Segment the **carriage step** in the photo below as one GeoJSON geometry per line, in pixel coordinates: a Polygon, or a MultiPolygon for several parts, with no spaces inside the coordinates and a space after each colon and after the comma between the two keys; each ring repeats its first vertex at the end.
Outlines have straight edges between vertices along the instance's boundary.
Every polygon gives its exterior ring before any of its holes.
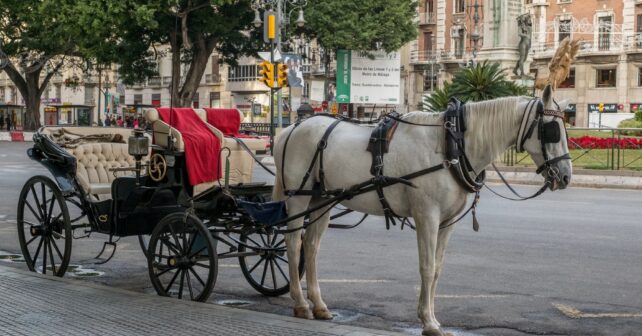
{"type": "Polygon", "coordinates": [[[87,264],[98,264],[98,265],[106,263],[112,259],[115,254],[117,247],[117,246],[116,242],[104,242],[103,248],[101,250],[96,257],[86,260],[85,260],[80,263],[87,264]],[[108,258],[104,258],[102,257],[108,249],[107,250],[107,245],[112,246],[111,251],[108,258]]]}

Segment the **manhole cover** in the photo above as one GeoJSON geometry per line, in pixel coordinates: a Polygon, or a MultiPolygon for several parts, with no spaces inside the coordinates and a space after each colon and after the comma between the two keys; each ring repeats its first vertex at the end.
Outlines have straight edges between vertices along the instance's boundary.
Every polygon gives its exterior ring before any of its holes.
{"type": "Polygon", "coordinates": [[[254,302],[249,301],[233,299],[227,299],[225,300],[219,300],[215,302],[216,304],[228,306],[235,306],[237,307],[242,306],[246,306],[251,304],[254,302]]]}
{"type": "Polygon", "coordinates": [[[350,322],[355,320],[362,316],[362,314],[354,311],[337,309],[338,310],[332,310],[331,312],[333,316],[332,322],[342,323],[343,322],[350,322]]]}

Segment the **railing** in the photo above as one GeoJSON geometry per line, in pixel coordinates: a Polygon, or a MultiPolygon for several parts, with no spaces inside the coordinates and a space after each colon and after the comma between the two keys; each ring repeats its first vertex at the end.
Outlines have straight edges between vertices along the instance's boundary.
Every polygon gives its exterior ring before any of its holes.
{"type": "MultiPolygon", "coordinates": [[[[242,123],[240,128],[243,133],[257,135],[270,136],[270,123],[242,123]]],[[[282,126],[284,128],[290,125],[289,123],[283,123],[282,126]]],[[[278,126],[275,122],[274,126],[275,130],[278,126]]]]}
{"type": "Polygon", "coordinates": [[[154,87],[158,87],[162,86],[162,78],[160,77],[152,77],[148,79],[148,86],[154,87]]]}
{"type": "Polygon", "coordinates": [[[437,62],[438,60],[438,53],[434,50],[414,50],[410,52],[410,62],[413,63],[426,63],[437,62]]]}
{"type": "Polygon", "coordinates": [[[172,83],[171,82],[172,77],[170,76],[164,76],[163,79],[163,86],[168,86],[172,83]]]}
{"type": "Polygon", "coordinates": [[[436,24],[436,15],[433,13],[435,12],[423,12],[425,13],[420,13],[419,18],[419,24],[422,25],[429,25],[436,24]]]}
{"type": "MultiPolygon", "coordinates": [[[[574,167],[589,169],[608,170],[631,170],[642,171],[642,128],[618,129],[574,128],[569,128],[568,133],[568,145],[574,167]]],[[[504,153],[501,162],[508,166],[535,166],[528,153],[516,153],[514,147],[504,153]]]]}
{"type": "Polygon", "coordinates": [[[218,74],[206,74],[206,78],[205,79],[206,83],[210,84],[215,83],[220,83],[220,75],[218,74]]]}

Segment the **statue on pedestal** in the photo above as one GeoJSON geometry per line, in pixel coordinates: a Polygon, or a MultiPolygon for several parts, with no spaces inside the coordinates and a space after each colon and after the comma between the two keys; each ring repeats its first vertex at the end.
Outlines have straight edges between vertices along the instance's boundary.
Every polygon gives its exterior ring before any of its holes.
{"type": "Polygon", "coordinates": [[[526,74],[524,70],[524,66],[528,56],[531,46],[532,24],[531,14],[527,13],[521,15],[517,17],[518,25],[518,32],[520,39],[518,47],[519,55],[520,56],[514,69],[513,72],[516,76],[524,77],[526,74]]]}

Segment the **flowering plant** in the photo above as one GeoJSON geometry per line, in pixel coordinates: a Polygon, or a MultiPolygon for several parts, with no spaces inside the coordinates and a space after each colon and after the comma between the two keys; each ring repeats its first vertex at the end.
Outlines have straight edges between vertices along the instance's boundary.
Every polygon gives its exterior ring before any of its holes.
{"type": "Polygon", "coordinates": [[[622,149],[642,149],[642,138],[624,137],[619,139],[610,137],[608,138],[604,138],[592,136],[583,136],[579,137],[573,137],[568,139],[568,145],[569,149],[609,149],[618,147],[622,149]]]}

